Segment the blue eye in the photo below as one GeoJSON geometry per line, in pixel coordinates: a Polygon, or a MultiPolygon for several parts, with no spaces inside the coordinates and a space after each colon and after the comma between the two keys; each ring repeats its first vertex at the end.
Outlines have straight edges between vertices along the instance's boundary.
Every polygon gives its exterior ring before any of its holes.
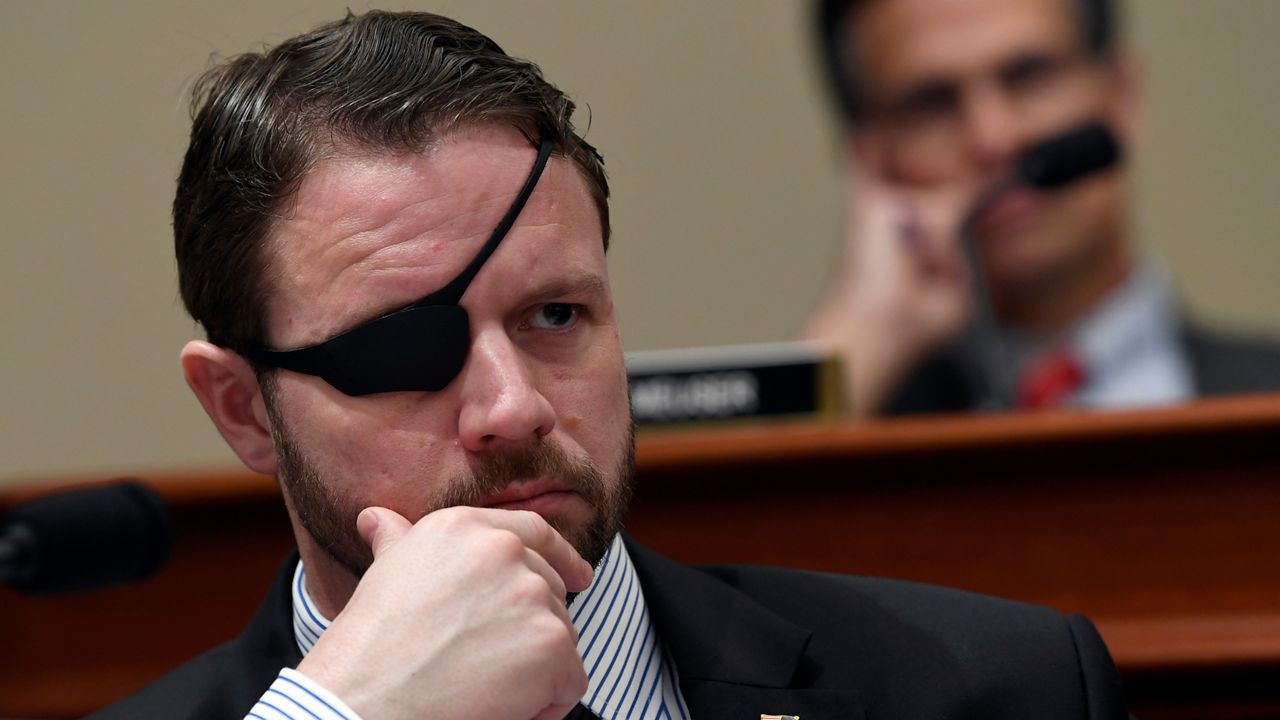
{"type": "Polygon", "coordinates": [[[529,322],[530,326],[538,329],[555,331],[568,329],[576,324],[580,311],[580,307],[574,304],[566,303],[548,303],[539,307],[534,313],[529,322]]]}

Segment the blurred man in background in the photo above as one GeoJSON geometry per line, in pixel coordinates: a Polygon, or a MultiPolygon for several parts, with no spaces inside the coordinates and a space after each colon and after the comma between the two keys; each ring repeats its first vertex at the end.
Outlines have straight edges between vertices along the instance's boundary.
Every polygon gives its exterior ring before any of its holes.
{"type": "Polygon", "coordinates": [[[1199,395],[1280,389],[1280,346],[1217,337],[1189,324],[1164,272],[1140,257],[1127,220],[1130,199],[1127,168],[1124,164],[1051,192],[1014,185],[975,208],[976,198],[1007,177],[1026,147],[1086,124],[1102,123],[1126,149],[1133,147],[1141,129],[1142,101],[1138,70],[1118,34],[1115,6],[1106,0],[824,0],[818,6],[823,57],[844,121],[850,221],[843,262],[824,303],[815,311],[804,334],[835,349],[845,358],[848,405],[858,415],[970,410],[992,402],[989,387],[1009,388],[996,404],[1030,408],[1061,406],[1120,407],[1181,402],[1199,395]],[[988,304],[997,322],[988,347],[972,348],[974,309],[988,304]],[[968,221],[985,287],[975,293],[959,230],[968,221]]]}

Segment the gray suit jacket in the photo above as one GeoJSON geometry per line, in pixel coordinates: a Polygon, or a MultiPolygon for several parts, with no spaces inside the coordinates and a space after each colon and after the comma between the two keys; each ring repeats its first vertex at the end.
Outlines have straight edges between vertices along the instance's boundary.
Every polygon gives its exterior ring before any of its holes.
{"type": "Polygon", "coordinates": [[[1233,336],[1193,327],[1185,330],[1183,334],[1184,346],[1191,365],[1197,390],[1202,395],[1216,395],[1280,391],[1280,343],[1262,339],[1233,336]]]}
{"type": "MultiPolygon", "coordinates": [[[[655,554],[627,540],[659,636],[675,662],[682,692],[694,720],[757,720],[761,714],[796,714],[808,720],[915,720],[941,718],[952,720],[1119,720],[1127,717],[1115,668],[1097,633],[1086,619],[1030,605],[913,583],[753,567],[687,568],[655,554]]],[[[101,720],[129,718],[241,719],[282,668],[301,660],[292,633],[289,582],[297,556],[287,561],[262,607],[242,636],[190,662],[138,694],[91,717],[101,720]]]]}

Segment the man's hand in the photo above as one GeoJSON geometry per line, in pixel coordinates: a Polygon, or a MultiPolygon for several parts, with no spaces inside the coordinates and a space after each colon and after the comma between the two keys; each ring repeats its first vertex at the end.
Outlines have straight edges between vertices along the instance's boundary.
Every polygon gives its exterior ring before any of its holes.
{"type": "Polygon", "coordinates": [[[297,669],[339,696],[354,710],[369,719],[482,718],[497,720],[560,719],[571,709],[587,689],[587,677],[576,648],[577,637],[565,605],[566,591],[583,591],[591,581],[592,569],[563,537],[535,513],[464,507],[449,508],[429,514],[413,525],[392,510],[372,506],[360,514],[357,527],[376,558],[348,603],[297,669]]]}
{"type": "Polygon", "coordinates": [[[841,267],[825,302],[812,316],[803,335],[838,353],[844,363],[847,403],[852,414],[863,416],[877,413],[906,374],[924,358],[961,332],[971,313],[969,278],[958,236],[967,196],[955,191],[911,189],[890,184],[857,165],[850,177],[848,229],[841,267]]]}

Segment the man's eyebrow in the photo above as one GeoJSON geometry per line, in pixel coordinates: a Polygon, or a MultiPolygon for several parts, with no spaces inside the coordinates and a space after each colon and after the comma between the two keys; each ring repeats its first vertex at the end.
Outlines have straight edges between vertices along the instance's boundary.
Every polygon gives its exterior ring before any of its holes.
{"type": "Polygon", "coordinates": [[[553,279],[544,284],[535,287],[529,295],[533,300],[548,300],[561,297],[586,294],[600,296],[607,294],[607,285],[600,275],[592,273],[582,273],[553,279]]]}

